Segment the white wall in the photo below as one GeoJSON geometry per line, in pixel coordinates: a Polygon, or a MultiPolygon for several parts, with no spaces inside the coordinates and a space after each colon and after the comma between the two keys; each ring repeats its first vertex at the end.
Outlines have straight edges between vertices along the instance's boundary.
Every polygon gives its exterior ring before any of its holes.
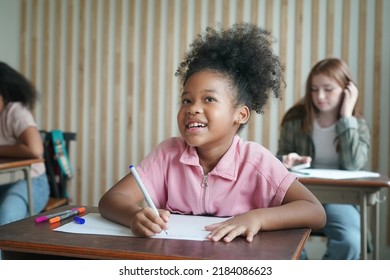
{"type": "Polygon", "coordinates": [[[2,61],[19,70],[19,41],[20,19],[20,0],[0,0],[0,61],[2,61]]]}
{"type": "MultiPolygon", "coordinates": [[[[19,33],[18,31],[20,27],[20,0],[0,0],[0,60],[8,64],[16,69],[19,69],[19,33]]],[[[0,174],[0,183],[4,182],[8,182],[17,178],[23,178],[22,174],[0,174]]]]}

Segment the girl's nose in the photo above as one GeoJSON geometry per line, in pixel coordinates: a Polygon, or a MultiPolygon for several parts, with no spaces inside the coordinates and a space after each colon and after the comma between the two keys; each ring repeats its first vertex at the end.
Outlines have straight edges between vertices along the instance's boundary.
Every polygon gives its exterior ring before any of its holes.
{"type": "Polygon", "coordinates": [[[203,110],[202,109],[200,105],[196,103],[194,103],[188,108],[187,113],[193,115],[197,114],[202,113],[203,110]]]}
{"type": "Polygon", "coordinates": [[[320,100],[325,99],[326,95],[326,93],[324,92],[325,91],[320,89],[318,92],[318,97],[320,100]]]}

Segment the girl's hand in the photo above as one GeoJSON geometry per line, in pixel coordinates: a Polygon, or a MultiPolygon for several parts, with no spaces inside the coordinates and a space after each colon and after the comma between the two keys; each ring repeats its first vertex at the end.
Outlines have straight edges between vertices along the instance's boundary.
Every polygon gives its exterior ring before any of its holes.
{"type": "Polygon", "coordinates": [[[310,163],[311,163],[312,159],[310,156],[302,156],[296,153],[290,153],[286,155],[283,155],[282,160],[282,162],[287,169],[289,169],[294,166],[299,164],[310,163]]]}
{"type": "Polygon", "coordinates": [[[170,214],[169,211],[159,209],[160,216],[156,215],[152,208],[146,206],[136,213],[132,219],[131,228],[134,234],[138,236],[152,236],[156,234],[160,233],[168,228],[167,222],[168,224],[170,214]]]}
{"type": "Polygon", "coordinates": [[[356,105],[358,96],[358,90],[354,83],[350,82],[344,90],[344,96],[343,101],[340,112],[341,117],[351,117],[354,109],[356,105]]]}
{"type": "Polygon", "coordinates": [[[208,236],[209,239],[213,241],[220,241],[221,239],[225,242],[231,242],[235,237],[240,236],[246,236],[246,240],[252,243],[254,235],[258,233],[261,228],[261,224],[258,217],[255,213],[247,212],[247,213],[240,215],[226,221],[206,226],[205,229],[211,231],[208,236]]]}

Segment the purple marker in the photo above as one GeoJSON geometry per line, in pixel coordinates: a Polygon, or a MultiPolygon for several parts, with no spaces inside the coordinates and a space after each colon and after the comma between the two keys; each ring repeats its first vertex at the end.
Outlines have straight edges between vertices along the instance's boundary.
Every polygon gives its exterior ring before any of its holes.
{"type": "Polygon", "coordinates": [[[38,217],[35,219],[36,224],[37,223],[39,223],[47,221],[52,218],[58,216],[72,212],[72,210],[67,210],[57,213],[47,215],[38,217]]]}

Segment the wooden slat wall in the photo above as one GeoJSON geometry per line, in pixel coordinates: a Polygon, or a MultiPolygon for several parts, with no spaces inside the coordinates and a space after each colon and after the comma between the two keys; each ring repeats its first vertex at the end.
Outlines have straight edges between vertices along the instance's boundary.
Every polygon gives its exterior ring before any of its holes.
{"type": "MultiPolygon", "coordinates": [[[[365,27],[367,23],[367,10],[365,9],[360,9],[359,19],[360,17],[359,26],[359,32],[360,34],[358,44],[359,42],[359,46],[364,46],[367,36],[366,28],[365,27]]],[[[364,59],[359,59],[359,66],[357,80],[359,83],[359,88],[364,89],[365,87],[365,70],[366,66],[365,61],[364,59]]],[[[365,92],[364,90],[359,93],[360,97],[358,101],[358,107],[362,112],[363,110],[362,100],[365,100],[365,92]]],[[[366,53],[366,48],[362,47],[358,49],[358,57],[360,58],[364,58],[366,53]]],[[[361,4],[364,8],[367,4],[367,0],[361,0],[361,4]]]]}
{"type": "Polygon", "coordinates": [[[390,8],[389,1],[345,0],[341,1],[327,0],[267,0],[146,0],[61,0],[22,0],[21,10],[20,51],[20,70],[36,84],[41,94],[40,103],[34,112],[41,129],[60,129],[77,132],[77,143],[71,147],[70,157],[77,173],[69,189],[75,204],[96,205],[101,195],[128,171],[128,164],[136,164],[162,139],[177,134],[176,114],[180,89],[178,80],[174,75],[177,66],[189,44],[199,31],[218,22],[227,27],[237,21],[248,21],[264,26],[272,31],[276,39],[275,50],[285,65],[287,86],[282,100],[269,106],[263,115],[255,115],[241,136],[261,143],[273,152],[277,150],[278,126],[285,111],[302,96],[306,77],[313,64],[324,57],[333,56],[341,57],[349,63],[360,89],[360,106],[372,128],[373,136],[370,162],[372,170],[390,174],[389,113],[389,32],[384,32],[390,25],[388,14],[390,8]]]}

